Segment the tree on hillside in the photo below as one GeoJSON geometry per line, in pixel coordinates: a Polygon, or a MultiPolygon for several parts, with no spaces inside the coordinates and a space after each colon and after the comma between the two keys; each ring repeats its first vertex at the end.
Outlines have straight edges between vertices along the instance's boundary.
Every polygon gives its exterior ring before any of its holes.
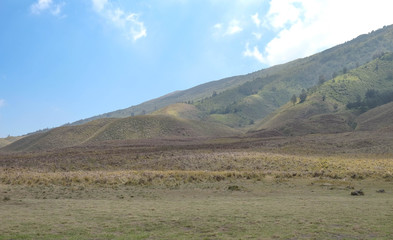
{"type": "Polygon", "coordinates": [[[297,98],[295,94],[291,97],[291,103],[292,101],[293,105],[295,105],[297,101],[297,98]]]}
{"type": "Polygon", "coordinates": [[[374,89],[370,89],[365,93],[365,97],[368,98],[374,98],[378,95],[378,91],[374,89]]]}
{"type": "Polygon", "coordinates": [[[389,80],[393,80],[393,72],[391,71],[390,70],[387,74],[387,75],[386,79],[389,80]]]}
{"type": "Polygon", "coordinates": [[[298,103],[302,103],[306,100],[307,96],[307,93],[303,88],[302,91],[300,95],[299,96],[300,102],[298,103]]]}
{"type": "Polygon", "coordinates": [[[338,76],[337,72],[333,72],[332,77],[333,78],[337,77],[338,76]]]}
{"type": "Polygon", "coordinates": [[[318,80],[318,84],[321,85],[326,81],[326,79],[324,75],[320,75],[318,80]]]}

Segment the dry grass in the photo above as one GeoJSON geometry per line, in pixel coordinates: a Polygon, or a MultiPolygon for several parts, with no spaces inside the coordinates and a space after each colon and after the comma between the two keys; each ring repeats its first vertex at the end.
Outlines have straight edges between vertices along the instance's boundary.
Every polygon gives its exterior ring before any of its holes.
{"type": "Polygon", "coordinates": [[[367,139],[367,134],[348,133],[339,135],[314,135],[302,137],[257,139],[249,138],[204,139],[185,140],[179,139],[109,142],[102,144],[60,149],[52,151],[17,153],[0,153],[0,182],[7,184],[45,184],[68,185],[77,184],[122,185],[126,184],[135,185],[153,185],[157,184],[172,185],[194,182],[204,182],[219,181],[227,179],[246,179],[261,180],[267,175],[275,178],[314,177],[337,179],[352,178],[358,179],[375,178],[393,180],[393,160],[391,135],[382,135],[381,139],[367,139]]]}
{"type": "Polygon", "coordinates": [[[88,185],[92,184],[103,185],[173,185],[196,182],[205,182],[220,181],[228,179],[245,179],[260,180],[267,176],[276,178],[315,177],[335,179],[351,178],[356,179],[375,178],[393,180],[393,159],[382,157],[357,157],[353,158],[342,156],[329,156],[325,157],[307,156],[301,156],[281,154],[254,152],[221,152],[209,153],[201,151],[190,154],[186,152],[171,156],[145,157],[129,162],[127,166],[131,170],[92,170],[62,171],[58,169],[15,168],[0,168],[0,182],[7,184],[47,185],[51,184],[67,186],[77,184],[88,185]]]}

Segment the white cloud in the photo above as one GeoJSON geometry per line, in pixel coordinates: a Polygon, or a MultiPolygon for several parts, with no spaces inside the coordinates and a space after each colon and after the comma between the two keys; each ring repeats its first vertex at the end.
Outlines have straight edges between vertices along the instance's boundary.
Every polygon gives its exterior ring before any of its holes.
{"type": "Polygon", "coordinates": [[[214,25],[213,28],[218,29],[222,29],[222,24],[220,23],[218,23],[214,25]]]}
{"type": "Polygon", "coordinates": [[[252,18],[252,19],[256,26],[259,27],[261,23],[261,20],[259,19],[259,15],[260,14],[256,13],[250,17],[252,18]]]}
{"type": "Polygon", "coordinates": [[[105,7],[106,3],[107,5],[108,0],[92,0],[93,6],[93,7],[97,12],[101,12],[105,7]]]}
{"type": "Polygon", "coordinates": [[[213,26],[213,35],[215,38],[219,38],[224,36],[233,35],[241,32],[243,29],[240,25],[240,21],[237,20],[237,19],[233,19],[226,24],[218,23],[214,25],[213,26]]]}
{"type": "Polygon", "coordinates": [[[38,15],[42,13],[47,11],[51,13],[52,15],[56,16],[60,16],[61,14],[62,8],[63,8],[65,4],[64,2],[56,3],[55,3],[51,0],[39,0],[35,3],[33,3],[30,7],[31,12],[34,14],[38,15]]]}
{"type": "Polygon", "coordinates": [[[253,32],[252,35],[254,35],[257,40],[260,40],[262,38],[262,34],[260,33],[253,32]]]}
{"type": "Polygon", "coordinates": [[[32,13],[37,14],[39,14],[44,11],[48,9],[52,4],[52,0],[37,0],[39,1],[31,5],[31,9],[32,13]]]}
{"type": "Polygon", "coordinates": [[[0,108],[4,106],[5,106],[5,100],[4,99],[0,99],[0,108]]]}
{"type": "Polygon", "coordinates": [[[298,21],[302,10],[302,8],[296,7],[295,3],[299,3],[301,1],[293,0],[284,1],[282,0],[272,0],[270,3],[270,8],[268,13],[267,14],[267,20],[270,26],[277,30],[283,27],[287,24],[293,24],[298,21]]]}
{"type": "Polygon", "coordinates": [[[129,31],[134,41],[135,41],[142,37],[146,37],[147,35],[147,31],[144,25],[144,23],[138,20],[138,16],[135,14],[131,14],[127,16],[126,21],[130,23],[129,31]]]}
{"type": "Polygon", "coordinates": [[[122,9],[114,7],[108,0],[92,0],[94,10],[109,22],[115,25],[115,26],[123,31],[126,37],[135,41],[143,37],[147,37],[147,30],[143,22],[139,20],[139,14],[133,13],[125,13],[122,9]]]}
{"type": "Polygon", "coordinates": [[[259,50],[257,46],[254,46],[253,50],[251,51],[249,47],[249,43],[246,44],[246,49],[243,53],[244,56],[248,57],[252,57],[259,61],[260,63],[264,63],[265,62],[265,58],[264,60],[262,53],[259,50]]]}
{"type": "Polygon", "coordinates": [[[225,34],[227,35],[231,35],[241,32],[243,30],[240,26],[240,22],[238,20],[234,19],[229,22],[228,27],[225,34]]]}
{"type": "Polygon", "coordinates": [[[65,4],[63,1],[62,3],[54,5],[50,11],[51,13],[52,14],[56,16],[60,16],[61,12],[62,9],[65,4]]]}
{"type": "Polygon", "coordinates": [[[271,0],[269,12],[261,19],[265,19],[262,26],[266,31],[273,30],[275,35],[266,46],[259,46],[262,51],[254,47],[253,51],[246,47],[245,56],[253,57],[267,65],[273,65],[287,62],[299,58],[307,56],[352,39],[360,35],[393,23],[393,15],[390,13],[393,8],[393,1],[387,0],[377,0],[371,3],[367,1],[348,0],[344,1],[338,0],[271,0]]]}

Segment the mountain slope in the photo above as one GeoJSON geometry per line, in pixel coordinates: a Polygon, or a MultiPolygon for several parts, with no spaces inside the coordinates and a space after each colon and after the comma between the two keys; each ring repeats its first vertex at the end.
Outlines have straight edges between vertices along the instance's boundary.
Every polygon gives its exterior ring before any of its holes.
{"type": "Polygon", "coordinates": [[[196,106],[202,110],[210,114],[213,119],[233,127],[246,126],[269,115],[272,112],[284,104],[288,102],[293,94],[298,94],[301,90],[310,88],[321,82],[327,81],[333,77],[346,72],[358,66],[366,63],[379,56],[384,52],[393,51],[393,26],[389,26],[369,34],[360,36],[353,40],[309,57],[297,60],[254,73],[253,74],[254,80],[245,83],[241,85],[225,91],[202,101],[197,102],[196,106]]]}
{"type": "Polygon", "coordinates": [[[362,131],[367,130],[379,130],[377,129],[392,127],[393,125],[393,102],[391,102],[372,109],[360,115],[357,119],[357,125],[356,130],[362,131]]]}
{"type": "Polygon", "coordinates": [[[128,108],[114,111],[89,118],[85,119],[72,123],[72,125],[82,124],[89,121],[102,118],[122,118],[137,115],[144,115],[173,104],[191,101],[196,101],[212,95],[214,91],[219,92],[223,91],[227,89],[241,84],[252,79],[252,76],[249,74],[247,75],[230,77],[216,81],[212,81],[186,90],[180,91],[176,91],[165,95],[158,98],[147,101],[135,106],[132,106],[128,108]]]}
{"type": "Polygon", "coordinates": [[[393,63],[393,54],[389,53],[381,56],[373,61],[360,67],[338,76],[333,79],[326,82],[320,86],[309,90],[307,99],[303,102],[298,99],[298,103],[288,103],[260,123],[255,130],[259,130],[270,131],[275,130],[280,132],[285,135],[302,135],[312,133],[333,133],[357,130],[376,130],[393,124],[390,118],[393,114],[390,108],[392,105],[388,102],[393,101],[393,79],[392,75],[393,63]]]}
{"type": "Polygon", "coordinates": [[[382,52],[393,51],[393,25],[360,36],[350,41],[314,55],[245,75],[232,77],[203,84],[184,91],[178,91],[143,103],[136,106],[104,114],[79,121],[73,124],[80,124],[97,118],[111,118],[128,117],[132,115],[141,115],[152,112],[175,103],[186,102],[193,102],[202,111],[210,115],[210,119],[233,127],[246,126],[266,116],[287,102],[293,94],[297,94],[302,89],[310,88],[321,80],[328,80],[332,77],[366,63],[382,52]]]}
{"type": "Polygon", "coordinates": [[[156,115],[166,115],[175,117],[180,118],[192,120],[201,120],[205,119],[206,115],[201,111],[193,105],[189,104],[181,103],[176,103],[163,108],[156,111],[151,114],[156,115]]]}

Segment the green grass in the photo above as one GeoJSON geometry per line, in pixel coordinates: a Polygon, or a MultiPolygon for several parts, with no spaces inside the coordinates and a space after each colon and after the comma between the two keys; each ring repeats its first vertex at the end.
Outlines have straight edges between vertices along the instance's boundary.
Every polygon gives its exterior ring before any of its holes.
{"type": "Polygon", "coordinates": [[[187,184],[174,189],[159,187],[94,187],[77,189],[39,186],[31,187],[0,185],[1,195],[9,196],[10,200],[0,202],[0,210],[5,221],[0,225],[0,239],[368,239],[389,239],[393,233],[393,189],[391,183],[382,181],[358,181],[303,179],[284,181],[272,179],[266,179],[261,181],[240,180],[209,183],[187,184]],[[363,190],[366,196],[358,197],[349,196],[352,187],[363,190]],[[239,191],[228,190],[228,186],[239,186],[239,191]],[[386,193],[375,193],[380,189],[385,189],[386,193]]]}

